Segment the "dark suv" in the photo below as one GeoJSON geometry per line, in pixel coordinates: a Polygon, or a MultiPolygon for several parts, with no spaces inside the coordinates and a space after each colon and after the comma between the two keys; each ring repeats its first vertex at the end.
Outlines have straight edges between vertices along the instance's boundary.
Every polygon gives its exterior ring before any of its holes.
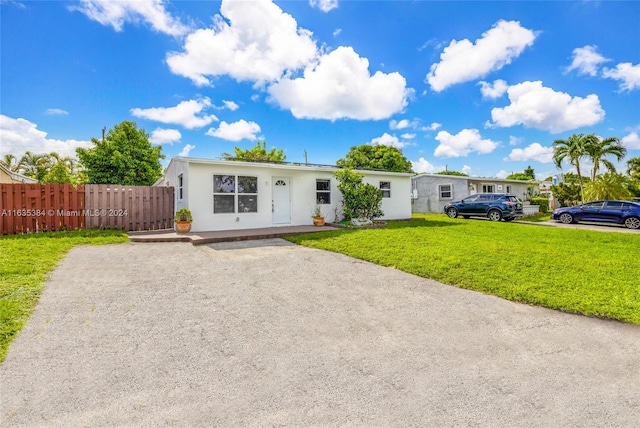
{"type": "Polygon", "coordinates": [[[449,203],[444,206],[444,212],[451,218],[455,218],[460,215],[466,218],[473,216],[479,216],[486,217],[493,221],[501,221],[499,220],[511,221],[518,217],[523,216],[523,206],[516,196],[508,194],[490,193],[484,193],[480,194],[475,194],[458,201],[454,201],[449,203]]]}

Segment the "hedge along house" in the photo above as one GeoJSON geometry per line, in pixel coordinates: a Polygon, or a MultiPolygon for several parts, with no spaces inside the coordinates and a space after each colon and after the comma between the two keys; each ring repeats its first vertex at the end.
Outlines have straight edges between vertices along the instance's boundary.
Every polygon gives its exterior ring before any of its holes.
{"type": "MultiPolygon", "coordinates": [[[[342,195],[338,188],[338,182],[334,175],[339,167],[307,164],[269,163],[174,157],[166,169],[163,177],[156,182],[154,186],[173,186],[175,190],[175,210],[184,207],[190,209],[193,216],[192,231],[212,231],[304,225],[313,225],[312,213],[315,206],[319,205],[327,221],[331,222],[341,218],[342,195]]],[[[411,174],[381,171],[363,170],[363,182],[379,187],[383,193],[382,206],[385,215],[382,219],[407,219],[411,217],[411,174]]]]}
{"type": "Polygon", "coordinates": [[[509,193],[526,202],[531,195],[538,192],[538,184],[533,182],[503,179],[433,174],[420,174],[412,177],[412,212],[421,213],[443,213],[445,204],[452,201],[459,200],[470,195],[478,193],[509,193]]]}

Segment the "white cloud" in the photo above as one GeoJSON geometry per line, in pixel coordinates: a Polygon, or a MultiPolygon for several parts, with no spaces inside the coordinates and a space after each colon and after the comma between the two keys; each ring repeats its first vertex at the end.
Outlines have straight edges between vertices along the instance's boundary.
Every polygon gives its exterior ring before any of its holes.
{"type": "Polygon", "coordinates": [[[335,30],[334,29],[333,36],[336,37],[341,34],[342,30],[343,29],[339,28],[335,30]]]}
{"type": "Polygon", "coordinates": [[[131,109],[131,113],[135,116],[163,123],[181,125],[188,129],[199,128],[208,125],[212,122],[218,120],[215,115],[198,115],[204,110],[211,107],[211,102],[207,97],[199,100],[182,101],[176,107],[162,107],[145,109],[137,108],[131,109]]]}
{"type": "Polygon", "coordinates": [[[50,108],[45,111],[46,116],[47,115],[67,115],[70,114],[66,111],[62,109],[54,108],[50,108]]]}
{"type": "Polygon", "coordinates": [[[462,168],[461,172],[462,172],[466,174],[470,174],[470,173],[472,169],[470,166],[465,164],[462,168]]]}
{"type": "Polygon", "coordinates": [[[442,126],[440,123],[434,122],[425,129],[427,130],[434,131],[438,129],[442,126]]]}
{"type": "Polygon", "coordinates": [[[385,132],[382,136],[372,139],[369,144],[374,145],[383,145],[390,146],[401,149],[406,146],[410,144],[409,142],[402,141],[398,139],[395,135],[391,135],[385,132]]]}
{"type": "Polygon", "coordinates": [[[391,120],[389,123],[389,128],[392,130],[396,130],[408,128],[410,126],[410,122],[406,119],[399,120],[401,121],[391,120]]]}
{"type": "Polygon", "coordinates": [[[205,134],[211,136],[231,141],[239,141],[243,139],[255,140],[257,139],[256,135],[261,129],[259,125],[254,122],[248,122],[244,120],[241,120],[230,124],[222,120],[218,129],[211,128],[205,134]]]}
{"type": "Polygon", "coordinates": [[[635,89],[640,89],[640,64],[634,65],[630,63],[619,63],[615,69],[611,69],[605,68],[602,73],[603,77],[609,78],[621,81],[620,85],[620,89],[623,90],[631,91],[635,89]]]}
{"type": "Polygon", "coordinates": [[[237,110],[239,107],[236,103],[232,101],[224,100],[223,102],[225,107],[230,110],[233,111],[237,110]]]}
{"type": "Polygon", "coordinates": [[[329,12],[329,11],[338,7],[338,0],[309,0],[309,3],[311,7],[317,8],[323,11],[324,12],[329,12]]]}
{"type": "Polygon", "coordinates": [[[422,157],[420,157],[418,161],[411,161],[412,166],[412,170],[417,173],[433,173],[438,172],[444,170],[444,166],[436,166],[432,164],[422,157]]]}
{"type": "Polygon", "coordinates": [[[478,83],[481,85],[481,93],[484,99],[496,99],[500,97],[506,93],[508,86],[507,82],[503,80],[499,79],[493,82],[493,84],[482,81],[478,83]]]}
{"type": "Polygon", "coordinates": [[[501,179],[505,179],[509,174],[508,172],[504,170],[500,170],[495,176],[497,178],[501,179]]]}
{"type": "Polygon", "coordinates": [[[509,145],[512,146],[516,146],[520,144],[520,143],[524,141],[525,140],[521,137],[510,136],[509,139],[509,145]]]}
{"type": "Polygon", "coordinates": [[[286,70],[294,70],[302,68],[316,57],[317,49],[312,37],[312,33],[304,29],[298,29],[296,20],[270,1],[241,1],[223,0],[220,8],[221,16],[215,16],[213,28],[199,29],[187,36],[182,52],[169,53],[166,60],[171,72],[188,78],[198,85],[211,85],[210,77],[228,75],[239,81],[253,81],[261,83],[280,79],[286,70]]]}
{"type": "Polygon", "coordinates": [[[565,69],[567,73],[573,70],[578,70],[578,74],[596,76],[598,72],[599,65],[610,60],[604,57],[597,52],[597,47],[588,45],[581,48],[577,48],[573,50],[573,57],[572,64],[565,69]]]}
{"type": "Polygon", "coordinates": [[[591,94],[584,98],[578,97],[571,97],[568,93],[558,92],[543,86],[541,81],[528,81],[510,87],[507,91],[511,104],[503,108],[493,108],[491,113],[494,123],[487,123],[487,126],[506,127],[521,125],[530,128],[545,130],[553,133],[557,133],[595,124],[603,120],[605,113],[601,106],[597,95],[591,94]]]}
{"type": "Polygon", "coordinates": [[[289,109],[296,118],[326,119],[333,120],[347,118],[362,120],[384,119],[402,110],[407,104],[407,98],[411,92],[406,87],[406,80],[397,72],[386,74],[379,71],[371,76],[368,69],[369,63],[366,58],[362,58],[350,47],[340,47],[330,53],[322,57],[316,66],[309,66],[304,72],[304,77],[293,79],[286,78],[268,88],[272,101],[276,102],[283,108],[289,109]]]}
{"type": "Polygon", "coordinates": [[[172,129],[167,129],[157,128],[151,133],[150,140],[153,144],[172,144],[180,140],[182,136],[178,130],[172,129]]]}
{"type": "Polygon", "coordinates": [[[519,148],[513,149],[509,155],[507,160],[514,161],[523,161],[534,160],[543,163],[547,163],[552,162],[553,158],[553,148],[543,146],[538,143],[533,143],[523,149],[519,148]]]}
{"type": "Polygon", "coordinates": [[[405,139],[406,140],[410,140],[415,138],[416,136],[416,134],[412,133],[403,133],[402,135],[401,133],[401,138],[405,139]]]}
{"type": "Polygon", "coordinates": [[[521,26],[519,22],[500,20],[489,30],[482,34],[482,38],[478,39],[475,44],[467,39],[459,41],[453,40],[443,51],[440,56],[440,62],[432,65],[426,79],[434,91],[439,92],[455,84],[473,80],[484,76],[493,71],[499,70],[521,54],[525,48],[532,45],[536,37],[534,32],[521,26]]]}
{"type": "Polygon", "coordinates": [[[181,23],[178,19],[174,18],[165,8],[165,3],[161,0],[80,0],[79,6],[70,6],[70,10],[76,10],[84,14],[92,20],[96,21],[105,26],[112,26],[114,30],[121,32],[125,23],[131,23],[136,24],[141,21],[150,25],[155,31],[174,36],[180,36],[186,34],[189,28],[181,23]]]}
{"type": "Polygon", "coordinates": [[[453,158],[466,156],[473,152],[480,154],[485,154],[490,153],[498,147],[499,144],[489,139],[483,139],[477,129],[463,129],[458,134],[453,135],[445,131],[439,131],[435,139],[441,143],[435,149],[434,155],[438,157],[453,158]]]}
{"type": "Polygon", "coordinates": [[[12,154],[19,158],[27,151],[38,154],[56,152],[62,156],[76,157],[75,149],[80,147],[85,148],[93,147],[91,141],[67,140],[59,140],[46,138],[48,133],[37,129],[37,125],[25,119],[21,118],[16,119],[0,114],[0,135],[2,144],[0,144],[0,155],[8,154],[12,154]]]}
{"type": "Polygon", "coordinates": [[[636,132],[634,131],[632,132],[621,139],[622,144],[629,150],[640,150],[640,135],[636,132]]]}
{"type": "Polygon", "coordinates": [[[196,145],[186,144],[178,155],[178,156],[183,157],[187,157],[192,150],[196,148],[196,145]]]}

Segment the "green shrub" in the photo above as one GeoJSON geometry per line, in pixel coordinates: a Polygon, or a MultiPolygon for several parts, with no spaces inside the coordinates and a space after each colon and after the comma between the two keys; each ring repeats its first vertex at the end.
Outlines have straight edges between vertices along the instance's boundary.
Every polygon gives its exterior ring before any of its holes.
{"type": "Polygon", "coordinates": [[[362,180],[364,175],[348,168],[335,172],[336,177],[339,182],[338,187],[343,196],[343,204],[342,208],[344,216],[344,220],[348,221],[354,218],[363,218],[371,220],[377,217],[382,217],[384,214],[381,208],[382,198],[382,193],[380,189],[370,184],[364,184],[362,180]]]}
{"type": "Polygon", "coordinates": [[[544,213],[548,212],[549,210],[549,203],[547,198],[543,197],[538,197],[540,198],[530,198],[529,201],[532,205],[539,205],[539,212],[544,213]]]}

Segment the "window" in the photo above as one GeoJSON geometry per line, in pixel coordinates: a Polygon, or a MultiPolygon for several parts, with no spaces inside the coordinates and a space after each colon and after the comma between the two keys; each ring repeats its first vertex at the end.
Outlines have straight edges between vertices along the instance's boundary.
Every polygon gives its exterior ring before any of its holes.
{"type": "Polygon", "coordinates": [[[494,193],[495,191],[495,185],[491,184],[483,184],[482,187],[482,193],[494,193]]]}
{"type": "Polygon", "coordinates": [[[382,197],[385,198],[390,198],[391,196],[391,182],[387,181],[381,181],[379,185],[380,188],[382,192],[382,197]]]}
{"type": "Polygon", "coordinates": [[[452,185],[448,184],[444,184],[446,185],[440,185],[439,187],[439,191],[440,199],[452,199],[452,185]]]}
{"type": "Polygon", "coordinates": [[[506,193],[510,194],[511,192],[512,194],[512,189],[511,185],[506,185],[506,193]]]}
{"type": "Polygon", "coordinates": [[[257,177],[249,176],[221,175],[214,175],[214,214],[227,213],[254,213],[258,211],[258,194],[257,177]]]}
{"type": "Polygon", "coordinates": [[[178,199],[181,200],[183,199],[183,174],[180,174],[178,177],[178,199]]]}
{"type": "Polygon", "coordinates": [[[622,209],[624,205],[628,205],[622,202],[618,201],[608,201],[606,205],[606,208],[609,209],[622,209]]]}
{"type": "Polygon", "coordinates": [[[326,179],[316,179],[316,204],[330,204],[331,202],[330,180],[326,179]]]}

